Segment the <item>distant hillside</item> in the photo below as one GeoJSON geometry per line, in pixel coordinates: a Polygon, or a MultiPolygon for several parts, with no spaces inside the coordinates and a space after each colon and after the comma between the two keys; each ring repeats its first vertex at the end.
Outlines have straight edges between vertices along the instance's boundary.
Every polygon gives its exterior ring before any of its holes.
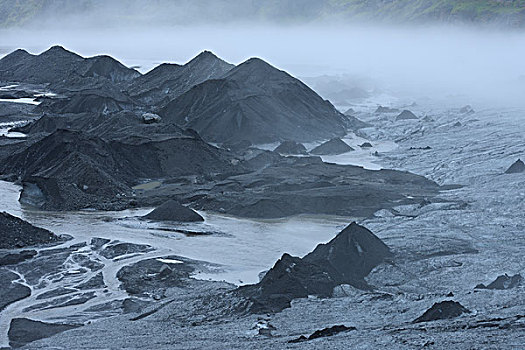
{"type": "Polygon", "coordinates": [[[0,26],[5,27],[58,24],[77,25],[87,25],[94,24],[107,26],[129,24],[181,24],[211,22],[251,21],[255,20],[274,21],[288,23],[330,21],[338,20],[347,23],[366,21],[393,23],[457,23],[492,24],[508,27],[525,27],[525,0],[126,0],[0,0],[0,26]]]}

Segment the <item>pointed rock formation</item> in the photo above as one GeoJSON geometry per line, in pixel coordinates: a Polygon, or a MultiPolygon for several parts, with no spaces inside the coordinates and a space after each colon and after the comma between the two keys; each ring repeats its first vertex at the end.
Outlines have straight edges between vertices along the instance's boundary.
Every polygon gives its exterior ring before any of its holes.
{"type": "Polygon", "coordinates": [[[288,254],[283,255],[258,284],[241,287],[236,291],[251,301],[250,311],[255,313],[270,312],[278,312],[290,306],[290,302],[294,299],[315,295],[321,297],[331,297],[334,287],[340,284],[349,284],[359,288],[370,289],[364,279],[374,267],[381,263],[392,255],[388,247],[370,231],[356,223],[352,223],[328,243],[318,245],[315,250],[303,258],[293,257],[288,254]]]}
{"type": "Polygon", "coordinates": [[[314,148],[310,153],[316,155],[337,155],[349,152],[355,150],[347,144],[342,140],[338,138],[334,138],[314,148]]]}
{"type": "Polygon", "coordinates": [[[444,301],[439,303],[436,303],[421,316],[414,320],[413,323],[418,323],[455,318],[465,313],[470,313],[470,311],[464,307],[459,303],[454,301],[444,301]]]}
{"type": "Polygon", "coordinates": [[[217,79],[221,77],[236,66],[222,60],[209,51],[204,51],[189,62],[184,65],[170,64],[165,63],[158,66],[149,72],[130,83],[128,90],[131,96],[138,99],[144,103],[156,105],[163,105],[181,95],[189,90],[194,86],[210,79],[217,79]]]}
{"type": "Polygon", "coordinates": [[[204,221],[203,217],[193,210],[180,204],[180,203],[174,200],[169,200],[158,207],[148,214],[143,217],[145,219],[155,221],[162,221],[185,222],[199,222],[204,221]]]}
{"type": "Polygon", "coordinates": [[[403,110],[396,118],[397,121],[402,120],[417,120],[418,118],[414,113],[408,110],[403,110]]]}
{"type": "Polygon", "coordinates": [[[232,142],[244,139],[256,144],[276,142],[284,139],[302,142],[345,135],[346,117],[336,110],[333,105],[323,99],[301,82],[288,74],[273,67],[260,59],[252,58],[229,71],[225,76],[220,79],[207,81],[196,86],[165,106],[159,113],[164,120],[197,130],[204,139],[213,142],[232,142]]]}
{"type": "Polygon", "coordinates": [[[520,159],[519,159],[509,167],[505,172],[505,174],[508,174],[521,173],[525,172],[525,163],[520,159]]]}
{"type": "Polygon", "coordinates": [[[337,276],[337,280],[341,283],[351,284],[360,288],[366,288],[363,278],[369,274],[374,267],[378,265],[391,255],[389,248],[376,236],[369,230],[361,226],[354,222],[339,233],[336,237],[326,244],[320,244],[310,253],[303,258],[304,261],[321,266],[333,276],[337,276]]]}

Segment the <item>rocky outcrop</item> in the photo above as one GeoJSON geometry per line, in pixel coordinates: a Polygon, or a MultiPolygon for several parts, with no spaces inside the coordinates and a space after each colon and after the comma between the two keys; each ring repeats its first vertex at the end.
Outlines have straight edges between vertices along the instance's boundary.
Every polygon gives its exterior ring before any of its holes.
{"type": "Polygon", "coordinates": [[[306,341],[314,340],[315,339],[333,336],[340,333],[356,330],[356,327],[348,327],[344,325],[337,325],[330,327],[319,330],[316,331],[309,336],[308,337],[302,336],[298,338],[292,340],[288,343],[298,343],[306,341]]]}
{"type": "Polygon", "coordinates": [[[480,284],[475,287],[477,289],[483,289],[502,290],[511,289],[517,287],[523,283],[523,277],[519,274],[511,276],[506,274],[497,277],[494,281],[487,285],[480,284]]]}
{"type": "Polygon", "coordinates": [[[80,327],[79,325],[46,323],[25,318],[14,318],[11,322],[8,334],[10,346],[14,348],[21,347],[28,343],[41,339],[46,338],[65,331],[80,327]]]}
{"type": "Polygon", "coordinates": [[[300,143],[293,141],[283,141],[274,151],[276,152],[283,155],[302,155],[307,154],[307,151],[305,147],[300,143]]]}
{"type": "Polygon", "coordinates": [[[0,212],[0,249],[12,249],[35,246],[55,244],[64,240],[51,232],[42,228],[36,227],[25,221],[9,214],[5,212],[0,212]]]}
{"type": "Polygon", "coordinates": [[[311,154],[318,155],[337,155],[349,152],[355,150],[339,138],[334,138],[316,147],[310,151],[311,154]]]}
{"type": "Polygon", "coordinates": [[[196,86],[165,106],[159,113],[165,121],[194,129],[206,140],[221,143],[244,139],[256,144],[276,142],[284,139],[300,142],[311,141],[344,135],[347,117],[337,111],[331,103],[324,100],[304,84],[283,71],[278,70],[260,59],[253,58],[237,66],[220,79],[210,80],[196,86]]]}
{"type": "Polygon", "coordinates": [[[321,297],[331,297],[334,287],[340,284],[349,284],[358,288],[370,289],[364,279],[373,268],[392,256],[388,247],[370,231],[356,223],[352,223],[328,243],[318,245],[314,251],[302,258],[295,257],[285,254],[266,274],[258,284],[241,287],[236,292],[250,301],[249,311],[255,313],[278,312],[288,307],[293,299],[304,298],[313,295],[321,297]]]}
{"type": "Polygon", "coordinates": [[[471,312],[460,304],[460,303],[453,301],[442,301],[444,302],[436,303],[421,316],[414,320],[413,323],[417,323],[434,321],[455,318],[465,313],[469,313],[471,312]]]}
{"type": "Polygon", "coordinates": [[[148,214],[143,217],[145,219],[155,221],[162,221],[185,222],[200,222],[205,219],[196,212],[190,208],[186,207],[182,205],[178,202],[174,200],[169,200],[158,207],[148,214]]]}
{"type": "Polygon", "coordinates": [[[418,118],[414,113],[408,110],[403,110],[396,118],[397,121],[406,120],[417,120],[418,118]]]}
{"type": "Polygon", "coordinates": [[[525,172],[525,163],[520,159],[519,159],[509,167],[505,172],[505,174],[510,174],[521,173],[525,172]]]}
{"type": "Polygon", "coordinates": [[[128,207],[130,200],[131,187],[143,178],[156,178],[165,176],[203,175],[217,173],[225,174],[236,171],[227,153],[208,144],[197,138],[183,134],[176,134],[154,137],[128,135],[126,139],[116,140],[105,140],[80,131],[58,130],[22,152],[9,157],[0,169],[3,174],[14,174],[22,180],[25,187],[20,200],[26,199],[44,209],[72,210],[92,207],[102,209],[113,207],[128,207]]]}

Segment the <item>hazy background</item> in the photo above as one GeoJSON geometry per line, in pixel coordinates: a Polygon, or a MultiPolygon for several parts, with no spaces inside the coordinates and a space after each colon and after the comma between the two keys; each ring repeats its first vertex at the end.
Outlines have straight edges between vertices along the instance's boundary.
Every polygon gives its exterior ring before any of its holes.
{"type": "Polygon", "coordinates": [[[324,96],[339,105],[345,105],[349,96],[354,100],[374,98],[387,104],[394,98],[424,100],[429,98],[454,104],[470,103],[486,106],[525,106],[525,33],[522,29],[525,1],[375,0],[175,0],[133,1],[99,0],[0,0],[0,57],[17,48],[24,48],[35,54],[57,43],[83,55],[108,54],[144,72],[163,62],[186,62],[203,50],[210,50],[227,61],[237,64],[250,57],[258,56],[304,80],[324,96]]]}

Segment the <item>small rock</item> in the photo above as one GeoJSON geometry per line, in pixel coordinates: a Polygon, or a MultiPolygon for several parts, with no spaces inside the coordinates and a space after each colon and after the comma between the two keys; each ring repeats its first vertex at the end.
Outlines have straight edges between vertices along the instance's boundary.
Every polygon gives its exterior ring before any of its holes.
{"type": "Polygon", "coordinates": [[[143,123],[148,124],[158,123],[160,122],[162,118],[158,115],[153,113],[145,113],[142,115],[142,119],[143,123]]]}

